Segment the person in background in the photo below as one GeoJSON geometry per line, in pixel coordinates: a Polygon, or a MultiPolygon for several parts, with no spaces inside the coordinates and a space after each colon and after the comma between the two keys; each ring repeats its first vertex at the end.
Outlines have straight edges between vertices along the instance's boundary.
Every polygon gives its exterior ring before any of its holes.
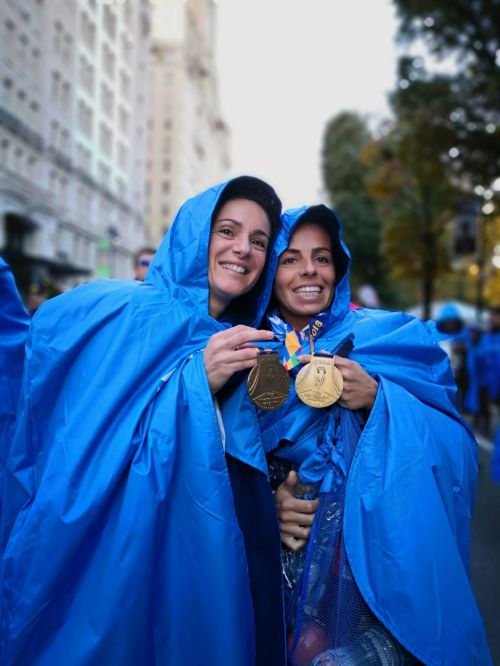
{"type": "Polygon", "coordinates": [[[151,247],[143,247],[134,254],[134,279],[139,281],[144,282],[147,272],[155,254],[156,251],[157,250],[151,247]]]}
{"type": "MultiPolygon", "coordinates": [[[[477,446],[472,433],[455,408],[455,387],[448,360],[429,327],[408,314],[361,308],[350,310],[349,253],[341,238],[340,222],[332,211],[322,205],[285,212],[270,262],[274,272],[274,299],[266,320],[279,342],[269,343],[291,378],[290,394],[282,406],[270,411],[258,410],[253,435],[268,454],[269,473],[275,488],[283,538],[282,562],[287,605],[288,660],[291,666],[361,665],[400,666],[413,663],[482,666],[491,663],[484,629],[468,578],[469,530],[477,473],[477,446]],[[325,381],[332,362],[342,377],[325,381]],[[299,375],[308,369],[310,382],[300,388],[299,375]],[[339,402],[321,400],[332,395],[334,387],[339,402]],[[315,405],[305,404],[307,395],[314,395],[315,405]]],[[[226,429],[226,451],[230,453],[247,434],[247,416],[252,407],[244,382],[222,401],[222,414],[226,429]]]]}
{"type": "Polygon", "coordinates": [[[247,343],[273,340],[271,331],[257,330],[272,291],[267,276],[268,258],[280,220],[281,202],[272,188],[260,179],[243,176],[210,189],[187,201],[181,208],[153,260],[145,282],[112,280],[89,283],[46,303],[33,320],[28,343],[17,434],[8,460],[0,534],[1,631],[0,664],[145,665],[284,666],[286,658],[280,573],[280,537],[271,491],[264,473],[250,474],[260,460],[252,439],[239,438],[240,446],[253,452],[252,465],[241,465],[225,451],[225,427],[218,408],[218,394],[235,373],[255,366],[258,351],[247,343]]]}
{"type": "Polygon", "coordinates": [[[457,406],[460,412],[475,415],[479,412],[479,398],[477,368],[471,335],[456,305],[451,301],[443,306],[435,323],[439,344],[448,355],[457,387],[457,406]]]}
{"type": "Polygon", "coordinates": [[[27,308],[30,315],[32,318],[41,305],[51,298],[60,295],[61,291],[51,279],[47,277],[36,277],[31,281],[28,297],[27,308]]]}

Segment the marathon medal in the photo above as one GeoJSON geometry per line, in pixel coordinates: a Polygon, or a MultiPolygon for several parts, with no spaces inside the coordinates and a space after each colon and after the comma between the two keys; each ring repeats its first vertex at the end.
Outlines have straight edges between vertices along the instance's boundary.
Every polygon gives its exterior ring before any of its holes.
{"type": "Polygon", "coordinates": [[[327,354],[319,354],[315,355],[314,350],[315,339],[322,325],[321,320],[316,320],[311,329],[310,341],[311,361],[300,370],[296,378],[295,384],[296,392],[301,401],[310,406],[318,408],[331,406],[339,399],[343,391],[343,379],[341,374],[334,364],[334,356],[327,354]]]}
{"type": "Polygon", "coordinates": [[[334,357],[330,356],[312,355],[310,363],[304,366],[297,375],[295,383],[296,392],[301,401],[310,406],[317,408],[328,407],[334,404],[340,397],[343,391],[343,379],[341,374],[334,364],[334,357]]]}
{"type": "Polygon", "coordinates": [[[250,371],[247,382],[247,388],[250,398],[258,408],[266,411],[270,411],[279,407],[285,402],[288,396],[290,387],[290,379],[288,374],[284,367],[280,364],[278,352],[266,351],[260,353],[257,360],[257,365],[250,371]]]}

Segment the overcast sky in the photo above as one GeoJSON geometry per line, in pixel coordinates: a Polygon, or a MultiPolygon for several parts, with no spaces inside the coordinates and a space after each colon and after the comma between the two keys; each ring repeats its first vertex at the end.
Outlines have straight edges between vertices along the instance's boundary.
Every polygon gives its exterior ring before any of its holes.
{"type": "Polygon", "coordinates": [[[357,110],[375,120],[388,116],[387,93],[393,88],[396,79],[395,12],[390,0],[217,0],[217,61],[222,115],[231,129],[232,174],[249,173],[263,177],[274,185],[287,207],[316,202],[321,199],[320,155],[322,135],[328,118],[343,110],[357,110]]]}

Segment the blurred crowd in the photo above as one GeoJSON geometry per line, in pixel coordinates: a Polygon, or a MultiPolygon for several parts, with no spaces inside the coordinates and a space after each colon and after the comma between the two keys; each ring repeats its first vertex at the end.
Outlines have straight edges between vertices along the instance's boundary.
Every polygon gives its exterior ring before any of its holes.
{"type": "Polygon", "coordinates": [[[458,391],[457,397],[458,405],[462,413],[470,422],[478,435],[495,441],[495,449],[492,468],[492,473],[495,480],[500,481],[500,307],[490,309],[486,324],[467,323],[461,315],[459,309],[453,302],[449,302],[442,309],[436,321],[436,326],[441,338],[440,344],[448,354],[455,377],[458,391]]]}

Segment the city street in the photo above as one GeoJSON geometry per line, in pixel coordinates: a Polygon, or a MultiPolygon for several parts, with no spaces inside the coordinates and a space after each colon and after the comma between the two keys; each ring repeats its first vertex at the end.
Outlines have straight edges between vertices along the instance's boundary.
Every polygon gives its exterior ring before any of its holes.
{"type": "Polygon", "coordinates": [[[480,464],[478,488],[475,511],[472,527],[472,561],[471,572],[473,585],[477,600],[485,622],[493,660],[496,666],[500,666],[500,614],[499,610],[500,594],[500,485],[493,482],[490,475],[491,453],[491,444],[485,440],[480,440],[480,464]]]}

